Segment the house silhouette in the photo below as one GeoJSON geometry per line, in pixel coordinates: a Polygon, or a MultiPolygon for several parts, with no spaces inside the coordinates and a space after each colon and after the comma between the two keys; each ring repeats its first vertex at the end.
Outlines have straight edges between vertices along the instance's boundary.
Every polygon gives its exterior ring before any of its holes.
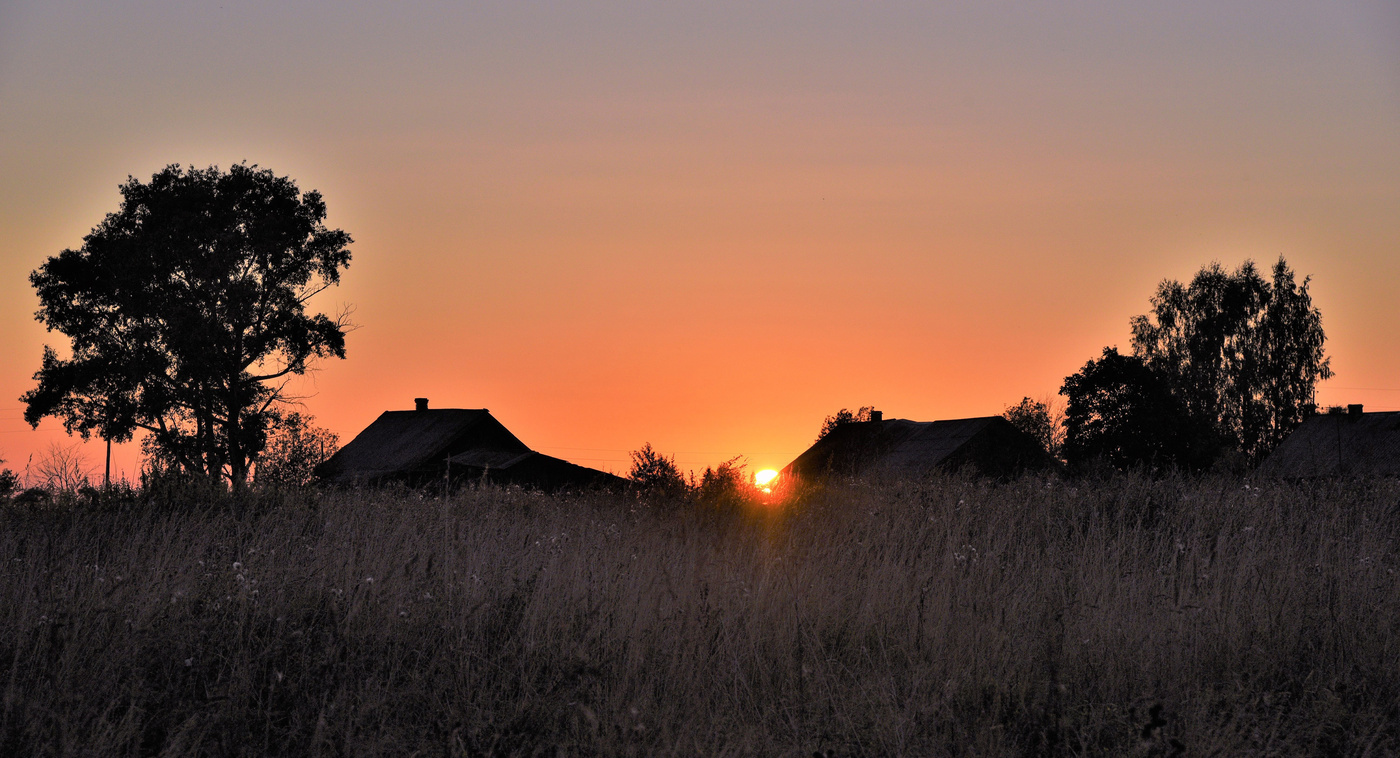
{"type": "Polygon", "coordinates": [[[619,485],[626,482],[619,477],[531,450],[485,409],[429,409],[427,398],[417,398],[412,411],[387,411],[316,469],[317,478],[328,484],[344,486],[378,486],[394,482],[416,485],[481,481],[518,485],[547,491],[619,485]]]}
{"type": "Polygon", "coordinates": [[[988,476],[1001,477],[1055,466],[1055,461],[1035,439],[999,416],[923,422],[900,419],[885,420],[880,412],[872,412],[870,421],[839,424],[781,471],[784,478],[810,482],[830,477],[865,477],[922,478],[934,473],[966,469],[988,476]]]}
{"type": "Polygon", "coordinates": [[[1400,412],[1364,412],[1362,405],[1350,405],[1346,413],[1332,413],[1308,417],[1256,469],[1256,475],[1263,477],[1297,479],[1355,476],[1400,476],[1400,412]]]}

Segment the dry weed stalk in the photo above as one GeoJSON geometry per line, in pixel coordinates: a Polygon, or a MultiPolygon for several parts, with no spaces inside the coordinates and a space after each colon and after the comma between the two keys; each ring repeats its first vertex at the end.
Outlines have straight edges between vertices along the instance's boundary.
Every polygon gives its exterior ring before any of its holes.
{"type": "Polygon", "coordinates": [[[446,501],[413,493],[338,493],[230,508],[222,501],[89,512],[7,510],[0,519],[0,662],[4,689],[0,751],[8,754],[433,755],[633,754],[902,755],[1169,755],[1176,751],[1238,755],[1364,754],[1400,750],[1400,584],[1395,579],[1399,484],[1392,482],[1246,487],[1236,481],[1123,478],[1075,483],[1029,478],[1001,485],[961,478],[881,486],[853,485],[809,492],[786,508],[745,514],[647,508],[634,498],[552,497],[507,489],[468,490],[446,501]]]}

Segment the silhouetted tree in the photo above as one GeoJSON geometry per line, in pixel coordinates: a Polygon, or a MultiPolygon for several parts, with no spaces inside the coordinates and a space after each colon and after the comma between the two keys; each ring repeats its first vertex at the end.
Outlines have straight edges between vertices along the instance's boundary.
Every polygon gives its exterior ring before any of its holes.
{"type": "Polygon", "coordinates": [[[868,406],[860,408],[854,412],[844,408],[840,409],[836,414],[826,417],[816,440],[820,440],[835,430],[838,426],[849,423],[866,422],[870,420],[873,406],[868,406]]]}
{"type": "Polygon", "coordinates": [[[1236,449],[1252,462],[1263,458],[1312,411],[1316,383],[1331,376],[1320,312],[1312,305],[1306,277],[1300,286],[1282,256],[1273,267],[1271,281],[1263,278],[1250,260],[1230,274],[1214,263],[1202,269],[1188,286],[1172,280],[1162,282],[1152,300],[1152,312],[1132,319],[1134,353],[1169,381],[1173,391],[1193,418],[1211,424],[1227,448],[1236,449]]]}
{"type": "Polygon", "coordinates": [[[753,490],[746,473],[746,465],[743,456],[737,456],[719,464],[715,468],[708,467],[703,471],[697,488],[697,496],[702,500],[713,503],[732,504],[745,500],[753,490]]]}
{"type": "Polygon", "coordinates": [[[32,484],[37,481],[37,486],[53,494],[73,495],[89,487],[91,478],[88,465],[79,442],[64,446],[57,442],[51,442],[47,449],[37,462],[33,462],[26,472],[32,484]]]}
{"type": "Polygon", "coordinates": [[[71,339],[71,358],[65,359],[46,346],[35,389],[24,395],[26,420],[35,426],[46,415],[61,418],[69,432],[123,441],[142,428],[159,454],[182,469],[242,485],[265,440],[267,423],[288,377],[305,373],[317,358],[345,357],[345,315],[335,319],[305,311],[309,298],[338,282],[350,259],[350,235],[324,226],[326,207],[319,192],[300,192],[292,180],[247,165],[199,170],[170,165],[146,183],[130,178],[121,188],[122,204],[87,235],[80,250],[65,250],[30,275],[42,304],[36,318],[71,339]]]}
{"type": "MultiPolygon", "coordinates": [[[[18,475],[8,468],[0,469],[0,501],[8,501],[11,496],[20,489],[20,481],[18,475]]],[[[5,463],[5,459],[0,458],[0,464],[5,463]]]]}
{"type": "Polygon", "coordinates": [[[638,489],[653,494],[668,496],[680,496],[688,492],[690,486],[675,464],[674,457],[668,457],[656,452],[648,441],[641,449],[631,452],[632,465],[628,477],[638,489]]]}
{"type": "Polygon", "coordinates": [[[1184,404],[1173,394],[1168,379],[1135,356],[1120,354],[1116,348],[1105,348],[1100,359],[1088,361],[1080,371],[1068,377],[1060,391],[1067,398],[1064,453],[1067,464],[1076,469],[1099,459],[1117,468],[1145,465],[1200,468],[1213,458],[1214,443],[1209,434],[1187,416],[1184,404]]]}
{"type": "Polygon", "coordinates": [[[1002,414],[1012,425],[1036,439],[1053,457],[1059,458],[1062,454],[1064,435],[1063,418],[1057,418],[1060,414],[1052,414],[1050,403],[1034,400],[1028,396],[1013,406],[1007,406],[1002,414]]]}
{"type": "Polygon", "coordinates": [[[314,479],[313,470],[338,450],[338,435],[316,425],[310,415],[295,412],[287,414],[276,414],[272,417],[266,446],[256,461],[253,480],[259,484],[284,487],[299,487],[309,485],[314,479]]]}

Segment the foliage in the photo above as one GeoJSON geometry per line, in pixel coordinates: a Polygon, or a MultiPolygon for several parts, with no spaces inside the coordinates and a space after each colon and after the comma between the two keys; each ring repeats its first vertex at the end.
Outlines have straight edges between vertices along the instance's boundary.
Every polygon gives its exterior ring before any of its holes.
{"type": "Polygon", "coordinates": [[[1006,407],[1002,415],[1015,427],[1033,437],[1052,457],[1059,458],[1063,455],[1064,435],[1064,412],[1057,408],[1053,410],[1049,401],[1038,401],[1028,397],[1024,397],[1017,405],[1006,407]]]}
{"type": "MultiPolygon", "coordinates": [[[[0,501],[6,501],[15,493],[19,491],[21,484],[19,476],[13,471],[7,468],[4,468],[0,470],[0,501]]],[[[0,464],[5,463],[5,459],[0,458],[0,464]]]]}
{"type": "Polygon", "coordinates": [[[1090,360],[1080,372],[1066,379],[1060,393],[1067,396],[1065,459],[1077,466],[1097,457],[1119,467],[1141,464],[1182,466],[1197,470],[1221,463],[1256,464],[1312,411],[1316,383],[1331,376],[1319,311],[1312,305],[1306,277],[1300,286],[1282,257],[1267,281],[1248,260],[1232,274],[1214,263],[1202,269],[1188,286],[1167,279],[1152,298],[1153,312],[1132,318],[1134,356],[1128,357],[1106,348],[1100,361],[1090,360]]]}
{"type": "Polygon", "coordinates": [[[689,485],[675,464],[674,456],[668,457],[656,451],[648,441],[641,449],[631,452],[632,466],[627,477],[639,491],[664,497],[676,497],[684,495],[689,491],[689,485]]]}
{"type": "Polygon", "coordinates": [[[818,441],[825,437],[841,425],[851,423],[868,422],[874,410],[873,406],[865,406],[853,412],[845,408],[840,409],[837,413],[826,417],[817,437],[818,441]]]}
{"type": "Polygon", "coordinates": [[[1152,312],[1132,319],[1133,352],[1169,381],[1173,391],[1193,418],[1212,425],[1226,447],[1240,452],[1252,463],[1263,458],[1312,411],[1315,385],[1331,376],[1320,312],[1312,305],[1306,277],[1300,286],[1282,256],[1273,267],[1271,281],[1262,277],[1250,260],[1230,274],[1214,263],[1202,269],[1187,286],[1172,280],[1162,282],[1152,300],[1152,312]]]}
{"type": "Polygon", "coordinates": [[[1101,359],[1088,361],[1080,371],[1066,378],[1061,391],[1067,398],[1064,455],[1071,467],[1080,468],[1095,460],[1102,460],[1119,469],[1142,465],[1161,467],[1181,466],[1193,470],[1209,464],[1216,446],[1208,431],[1190,419],[1181,400],[1172,393],[1169,380],[1136,356],[1122,355],[1114,348],[1105,348],[1101,359]]]}
{"type": "Polygon", "coordinates": [[[344,357],[346,318],[306,313],[309,298],[337,283],[350,258],[348,233],[325,227],[326,205],[317,191],[300,192],[292,180],[247,165],[199,170],[170,165],[145,184],[131,177],[120,189],[123,203],[86,236],[81,248],[62,251],[30,275],[42,304],[36,318],[71,339],[71,358],[65,359],[46,346],[35,389],[24,395],[26,420],[35,425],[46,416],[60,417],[69,432],[124,442],[143,429],[163,458],[185,470],[243,485],[253,460],[263,448],[268,424],[289,377],[306,373],[318,358],[344,357]]]}
{"type": "Polygon", "coordinates": [[[313,482],[315,467],[329,458],[338,450],[338,435],[316,425],[312,416],[294,412],[287,414],[278,413],[273,416],[267,445],[257,460],[254,472],[254,482],[265,485],[288,487],[306,486],[313,482]]]}
{"type": "Polygon", "coordinates": [[[753,493],[754,489],[747,474],[747,465],[742,456],[737,456],[719,464],[715,468],[708,467],[703,471],[696,489],[696,496],[703,501],[713,503],[738,504],[747,501],[753,493]]]}

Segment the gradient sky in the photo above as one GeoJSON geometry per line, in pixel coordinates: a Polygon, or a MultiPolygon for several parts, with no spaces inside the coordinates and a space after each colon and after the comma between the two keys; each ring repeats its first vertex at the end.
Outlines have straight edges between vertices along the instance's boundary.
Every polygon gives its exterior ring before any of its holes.
{"type": "MultiPolygon", "coordinates": [[[[355,307],[348,360],[328,362],[303,387],[306,409],[346,441],[380,414],[427,395],[435,407],[486,407],[530,446],[587,465],[625,471],[628,451],[649,442],[694,469],[743,453],[753,468],[781,467],[809,445],[827,413],[872,404],[890,416],[926,420],[996,414],[1025,395],[1045,397],[1105,345],[1128,346],[1128,324],[1163,278],[1187,279],[1204,264],[1287,261],[1312,279],[1337,377],[1321,387],[1320,401],[1400,410],[1400,6],[1392,2],[692,3],[38,2],[0,1],[0,454],[13,469],[66,439],[55,421],[28,432],[17,397],[30,388],[44,344],[67,345],[36,322],[28,272],[81,238],[119,203],[117,187],[129,174],[144,180],[163,166],[255,163],[324,193],[332,224],[356,238],[343,286],[320,297],[321,308],[355,307]]],[[[118,470],[135,471],[134,445],[117,450],[118,470]]],[[[100,472],[100,448],[88,447],[88,463],[100,472]]]]}

